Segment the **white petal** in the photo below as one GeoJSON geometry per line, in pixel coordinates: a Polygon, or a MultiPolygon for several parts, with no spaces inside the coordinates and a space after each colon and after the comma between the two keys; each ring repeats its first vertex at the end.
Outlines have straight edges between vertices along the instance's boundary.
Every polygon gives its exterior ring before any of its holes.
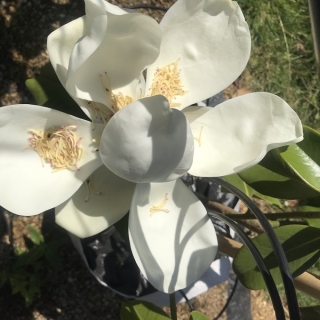
{"type": "MultiPolygon", "coordinates": [[[[62,85],[66,88],[67,74],[69,65],[69,61],[72,50],[75,44],[85,33],[85,25],[86,17],[81,17],[57,29],[51,33],[48,37],[47,41],[47,45],[50,61],[62,85]]],[[[77,98],[71,95],[74,100],[78,104],[88,117],[91,117],[87,107],[86,101],[77,98]]]]}
{"type": "Polygon", "coordinates": [[[217,251],[217,240],[214,228],[203,205],[197,198],[180,180],[166,183],[138,184],[135,191],[129,215],[129,233],[130,243],[133,255],[140,269],[150,283],[159,290],[170,293],[186,287],[200,278],[203,273],[208,269],[214,258],[217,251]],[[163,209],[167,212],[161,211],[150,213],[150,208],[158,205],[167,197],[163,209]]]}
{"type": "Polygon", "coordinates": [[[50,59],[52,65],[57,75],[63,86],[65,86],[67,79],[67,72],[69,64],[70,55],[75,44],[85,33],[85,17],[81,17],[75,20],[74,20],[67,24],[66,24],[52,32],[48,37],[47,42],[47,46],[50,59]]]}
{"type": "Polygon", "coordinates": [[[93,132],[91,128],[91,123],[49,108],[31,105],[14,105],[0,108],[0,175],[2,182],[0,186],[0,205],[14,213],[27,216],[40,213],[61,203],[70,197],[92,173],[102,164],[99,153],[94,150],[98,146],[91,140],[100,138],[103,126],[96,125],[93,132]],[[31,149],[25,149],[29,146],[28,139],[32,135],[27,132],[31,129],[38,131],[46,130],[64,125],[74,125],[78,126],[75,132],[77,138],[82,138],[80,145],[83,149],[83,155],[79,163],[79,171],[73,171],[66,169],[53,173],[50,165],[46,163],[42,164],[41,159],[37,152],[31,149]]]}
{"type": "Polygon", "coordinates": [[[87,35],[76,44],[72,53],[68,73],[67,89],[72,95],[83,99],[102,103],[111,107],[111,92],[116,93],[121,93],[136,99],[136,88],[142,71],[150,64],[154,62],[159,53],[161,38],[161,30],[158,24],[152,19],[141,14],[112,15],[108,13],[105,15],[98,16],[92,20],[91,28],[87,30],[87,35]]]}
{"type": "Polygon", "coordinates": [[[287,103],[276,95],[265,93],[252,93],[226,101],[213,108],[207,107],[190,107],[183,110],[183,111],[190,123],[191,129],[196,140],[195,144],[194,161],[188,173],[196,176],[211,177],[228,175],[241,171],[258,163],[265,155],[271,149],[299,142],[303,139],[303,134],[301,122],[297,115],[287,103]]]}
{"type": "Polygon", "coordinates": [[[91,175],[90,180],[90,188],[86,181],[71,198],[56,208],[56,223],[68,231],[81,238],[88,237],[96,234],[111,226],[123,217],[129,211],[135,184],[122,179],[115,175],[104,166],[102,166],[91,175]]]}
{"type": "Polygon", "coordinates": [[[163,96],[159,95],[135,101],[115,114],[106,127],[101,138],[100,149],[100,153],[103,163],[113,172],[123,178],[135,182],[162,182],[176,179],[186,173],[192,164],[193,152],[193,137],[187,121],[182,112],[174,109],[170,109],[168,102],[163,96]]]}
{"type": "Polygon", "coordinates": [[[99,15],[102,15],[108,12],[109,13],[116,15],[122,15],[128,13],[128,11],[112,4],[104,0],[85,0],[86,11],[86,15],[87,15],[89,19],[91,19],[99,15]]]}
{"type": "Polygon", "coordinates": [[[183,90],[188,92],[182,96],[177,96],[175,102],[181,103],[180,109],[202,100],[209,98],[228,86],[239,76],[245,67],[249,58],[251,43],[249,30],[238,4],[229,0],[179,0],[167,12],[160,24],[163,32],[163,40],[161,44],[161,52],[155,63],[148,69],[147,88],[150,87],[156,68],[160,68],[179,59],[178,67],[181,71],[181,78],[183,90]]]}

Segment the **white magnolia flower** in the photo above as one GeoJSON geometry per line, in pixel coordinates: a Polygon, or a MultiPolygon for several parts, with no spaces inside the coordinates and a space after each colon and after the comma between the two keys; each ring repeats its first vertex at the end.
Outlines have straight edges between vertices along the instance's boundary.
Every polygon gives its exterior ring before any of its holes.
{"type": "MultiPolygon", "coordinates": [[[[79,237],[89,236],[101,231],[123,216],[123,212],[113,215],[109,212],[132,200],[130,209],[129,230],[131,248],[138,265],[147,278],[157,289],[167,292],[172,292],[185,287],[199,278],[213,260],[217,250],[217,242],[214,229],[201,202],[194,195],[178,178],[187,172],[197,176],[221,176],[240,171],[259,162],[269,149],[301,141],[302,137],[301,123],[296,115],[284,101],[273,95],[265,93],[251,94],[225,102],[215,108],[189,106],[219,92],[237,78],[246,65],[250,51],[250,33],[241,11],[236,3],[228,0],[180,0],[170,8],[159,26],[151,19],[140,14],[127,12],[102,0],[86,0],[86,16],[73,21],[52,33],[48,39],[48,48],[51,61],[62,84],[94,122],[103,122],[105,126],[99,147],[101,159],[107,168],[98,169],[91,177],[93,182],[83,184],[73,196],[56,208],[56,222],[79,237]],[[141,74],[146,69],[146,81],[141,74]]],[[[102,125],[96,123],[93,132],[102,125]]]]}

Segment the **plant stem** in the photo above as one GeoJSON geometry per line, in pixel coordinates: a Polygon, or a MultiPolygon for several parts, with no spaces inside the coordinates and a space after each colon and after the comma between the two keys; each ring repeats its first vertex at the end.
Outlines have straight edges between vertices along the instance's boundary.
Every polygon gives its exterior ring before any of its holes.
{"type": "Polygon", "coordinates": [[[173,320],[177,320],[177,312],[176,305],[175,292],[170,294],[170,305],[171,319],[173,320]]]}

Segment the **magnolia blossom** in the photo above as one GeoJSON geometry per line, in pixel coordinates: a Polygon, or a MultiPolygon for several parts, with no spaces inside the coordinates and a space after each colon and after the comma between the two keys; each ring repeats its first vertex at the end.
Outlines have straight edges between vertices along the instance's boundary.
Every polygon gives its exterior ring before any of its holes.
{"type": "MultiPolygon", "coordinates": [[[[160,291],[172,292],[185,287],[199,278],[210,265],[217,251],[217,241],[214,229],[202,204],[179,178],[187,172],[196,176],[221,176],[241,171],[259,162],[269,149],[302,141],[302,129],[300,121],[292,109],[279,97],[265,93],[250,94],[224,102],[215,108],[190,106],[197,102],[206,99],[219,92],[237,78],[243,70],[248,60],[250,51],[250,33],[241,11],[236,3],[228,0],[179,0],[169,10],[159,25],[151,18],[124,10],[101,0],[86,0],[86,16],[73,21],[52,33],[48,39],[48,49],[51,62],[61,82],[69,93],[92,120],[93,124],[85,136],[94,143],[100,139],[99,152],[94,153],[98,167],[103,162],[105,166],[94,172],[93,161],[84,164],[74,171],[66,170],[47,173],[53,176],[61,172],[77,178],[85,168],[90,168],[56,208],[56,222],[72,233],[80,237],[87,237],[101,231],[122,217],[130,201],[129,235],[132,252],[139,267],[148,280],[160,291]],[[82,184],[90,176],[89,181],[82,184]]],[[[32,189],[34,178],[16,176],[32,189]]],[[[63,193],[56,184],[48,194],[63,193]]],[[[75,125],[68,121],[62,125],[75,125]]],[[[37,190],[37,202],[41,195],[37,190]]],[[[50,185],[45,178],[42,183],[50,185]]]]}
{"type": "MultiPolygon", "coordinates": [[[[301,123],[290,107],[279,97],[265,93],[252,94],[225,102],[215,108],[190,106],[219,92],[239,76],[248,61],[251,45],[249,30],[241,11],[236,3],[228,0],[179,0],[168,11],[159,26],[148,20],[142,21],[137,13],[130,13],[101,0],[87,0],[86,5],[86,16],[60,28],[49,37],[48,45],[51,61],[61,81],[87,114],[96,122],[103,121],[106,125],[100,143],[100,155],[105,166],[119,177],[137,184],[131,203],[129,223],[129,234],[132,251],[138,266],[150,282],[159,290],[172,292],[186,286],[197,279],[208,267],[216,254],[217,242],[214,230],[203,206],[190,190],[186,188],[179,178],[187,172],[197,176],[221,176],[241,171],[259,162],[269,149],[300,141],[302,137],[301,123]],[[153,35],[151,39],[144,36],[145,26],[153,35]],[[142,75],[145,70],[146,78],[142,75]]],[[[56,221],[71,232],[81,236],[91,235],[86,224],[95,225],[96,220],[71,199],[57,208],[56,221]]]]}

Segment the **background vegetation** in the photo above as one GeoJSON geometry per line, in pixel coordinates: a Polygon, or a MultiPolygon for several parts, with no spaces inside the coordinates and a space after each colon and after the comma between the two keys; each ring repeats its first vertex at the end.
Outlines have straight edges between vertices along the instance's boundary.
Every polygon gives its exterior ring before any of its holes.
{"type": "Polygon", "coordinates": [[[320,129],[320,105],[319,82],[317,75],[308,4],[308,0],[283,0],[271,1],[237,0],[249,25],[252,39],[252,51],[250,60],[244,74],[242,85],[253,91],[264,91],[273,93],[278,95],[288,102],[298,113],[303,123],[316,129],[320,129]]]}

